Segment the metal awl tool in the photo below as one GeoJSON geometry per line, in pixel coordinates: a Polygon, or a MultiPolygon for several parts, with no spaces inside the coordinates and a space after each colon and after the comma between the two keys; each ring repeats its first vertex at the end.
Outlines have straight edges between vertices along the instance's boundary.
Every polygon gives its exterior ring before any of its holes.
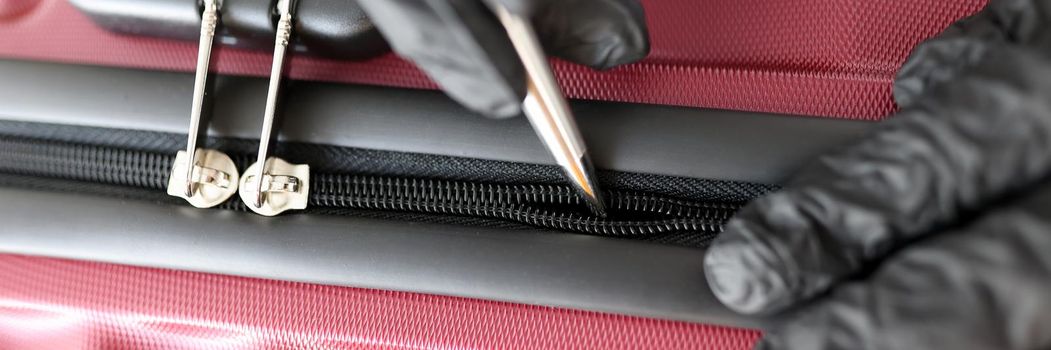
{"type": "Polygon", "coordinates": [[[309,190],[309,166],[293,164],[269,155],[273,137],[279,95],[285,62],[293,30],[293,20],[295,4],[293,0],[278,0],[276,6],[278,17],[276,29],[275,47],[258,153],[256,162],[246,169],[239,188],[239,195],[246,205],[256,213],[267,216],[274,216],[289,209],[306,209],[309,190]]]}
{"type": "Polygon", "coordinates": [[[178,152],[172,168],[167,189],[167,194],[185,199],[193,205],[200,208],[208,208],[222,203],[235,193],[238,185],[238,175],[236,166],[226,154],[218,151],[198,147],[198,139],[206,136],[207,127],[202,125],[202,116],[214,36],[219,20],[220,0],[207,0],[202,3],[200,39],[190,120],[186,150],[178,152]]]}
{"type": "Polygon", "coordinates": [[[537,133],[558,163],[565,171],[592,211],[599,216],[605,216],[605,205],[593,165],[588,155],[586,147],[567,102],[558,85],[534,28],[529,20],[513,13],[497,1],[489,1],[489,5],[507,32],[511,42],[525,69],[527,77],[527,95],[523,103],[523,111],[537,133]]]}

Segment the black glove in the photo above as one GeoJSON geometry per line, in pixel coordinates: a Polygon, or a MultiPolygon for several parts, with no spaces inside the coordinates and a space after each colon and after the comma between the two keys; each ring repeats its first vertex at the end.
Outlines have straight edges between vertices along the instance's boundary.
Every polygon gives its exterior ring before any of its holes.
{"type": "Polygon", "coordinates": [[[894,93],[904,110],[859,143],[810,163],[781,191],[750,204],[729,223],[725,233],[716,240],[705,259],[707,277],[717,297],[738,312],[771,316],[760,349],[1051,349],[1051,179],[1051,39],[1051,3],[1039,0],[994,0],[984,12],[951,27],[945,34],[919,46],[901,72],[894,93]]]}
{"type": "MultiPolygon", "coordinates": [[[[414,62],[453,98],[469,108],[491,117],[508,117],[518,115],[525,95],[524,70],[503,28],[483,0],[358,0],[360,4],[396,52],[414,62]]],[[[649,53],[649,43],[642,6],[635,0],[493,0],[505,4],[512,12],[531,18],[547,53],[598,69],[605,69],[640,60],[649,53]]]]}

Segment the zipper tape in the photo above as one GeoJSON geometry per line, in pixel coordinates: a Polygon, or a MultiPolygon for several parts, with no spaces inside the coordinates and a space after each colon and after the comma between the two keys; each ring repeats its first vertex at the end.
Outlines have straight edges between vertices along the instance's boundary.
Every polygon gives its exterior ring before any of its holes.
{"type": "MultiPolygon", "coordinates": [[[[338,171],[319,165],[307,200],[316,213],[351,215],[416,217],[423,220],[473,224],[524,226],[603,236],[678,242],[705,242],[721,230],[722,223],[748,199],[771,190],[771,186],[729,182],[679,179],[675,182],[714,187],[709,191],[723,191],[720,196],[686,198],[637,190],[641,187],[609,186],[607,204],[610,208],[610,218],[602,219],[591,215],[569,186],[535,183],[529,184],[441,179],[432,177],[379,175],[338,171]],[[736,201],[718,201],[716,197],[740,199],[736,201]]],[[[138,194],[143,188],[162,195],[174,159],[169,151],[153,151],[106,145],[61,141],[62,137],[47,139],[5,135],[0,137],[0,173],[32,178],[53,179],[112,186],[108,191],[120,195],[125,189],[138,194]]],[[[320,149],[337,154],[348,151],[329,146],[282,145],[290,159],[320,149]]],[[[93,138],[91,131],[109,135],[117,143],[134,144],[144,142],[117,130],[92,130],[78,134],[93,138]]],[[[227,149],[236,164],[244,165],[250,161],[251,152],[239,152],[227,149]]],[[[612,177],[627,179],[626,183],[643,182],[647,175],[613,173],[612,177]]],[[[246,205],[234,199],[219,206],[223,208],[246,210],[246,205]]],[[[557,184],[559,169],[548,169],[552,171],[557,184]]],[[[668,178],[655,177],[650,180],[659,182],[668,178]]],[[[432,156],[433,160],[454,158],[432,156]]],[[[44,128],[38,124],[28,129],[44,128]]],[[[161,134],[149,132],[137,132],[141,134],[161,134]]]]}
{"type": "MultiPolygon", "coordinates": [[[[323,173],[342,173],[510,184],[564,184],[562,172],[557,166],[508,161],[501,161],[453,156],[368,149],[296,142],[282,142],[275,145],[277,152],[294,156],[296,161],[311,165],[315,171],[323,173]]],[[[186,135],[176,133],[4,120],[0,120],[0,137],[24,138],[134,150],[154,153],[171,154],[185,146],[186,135]]],[[[759,183],[600,170],[599,177],[604,186],[613,189],[644,192],[675,198],[698,201],[728,203],[743,203],[775,190],[777,186],[759,183]]],[[[253,160],[241,155],[254,155],[258,141],[249,139],[210,137],[206,143],[210,148],[227,151],[241,167],[253,160]]]]}
{"type": "MultiPolygon", "coordinates": [[[[310,203],[321,207],[396,211],[463,216],[511,221],[538,227],[605,236],[642,236],[673,232],[715,233],[721,230],[721,224],[737,209],[736,205],[685,201],[638,193],[612,191],[608,192],[611,219],[602,219],[590,215],[569,186],[543,185],[510,185],[471,183],[457,181],[406,179],[390,177],[341,174],[316,174],[319,182],[309,196],[310,203]]],[[[162,190],[173,159],[170,155],[95,146],[22,139],[3,139],[0,144],[7,152],[0,157],[1,171],[9,174],[45,177],[162,190]]]]}

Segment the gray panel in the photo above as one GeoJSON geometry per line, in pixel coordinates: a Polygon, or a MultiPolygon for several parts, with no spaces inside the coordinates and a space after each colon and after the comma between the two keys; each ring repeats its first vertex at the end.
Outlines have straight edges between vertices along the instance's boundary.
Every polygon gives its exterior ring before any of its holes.
{"type": "MultiPolygon", "coordinates": [[[[576,101],[573,106],[597,167],[617,170],[699,178],[779,183],[806,159],[856,137],[870,128],[873,123],[728,111],[612,103],[576,101]]],[[[523,117],[510,120],[490,120],[471,114],[438,92],[303,82],[294,82],[287,90],[281,139],[366,148],[548,164],[554,163],[523,117]]],[[[193,80],[190,74],[10,61],[0,61],[0,117],[8,119],[186,133],[193,80]]],[[[266,91],[265,79],[222,76],[217,82],[215,116],[211,129],[212,135],[258,138],[266,91]]]]}
{"type": "MultiPolygon", "coordinates": [[[[444,294],[720,324],[750,325],[750,321],[731,314],[713,299],[704,282],[700,252],[689,249],[576,235],[509,232],[495,229],[300,215],[271,218],[220,211],[150,205],[94,197],[0,189],[0,251],[43,255],[330,284],[444,294]]],[[[577,101],[573,105],[599,168],[703,178],[779,183],[804,160],[857,136],[873,125],[868,123],[698,109],[577,101]]],[[[284,139],[356,147],[538,163],[553,163],[524,119],[494,121],[472,115],[437,92],[303,82],[292,83],[285,101],[284,139]]],[[[17,120],[185,133],[193,77],[187,74],[0,60],[0,118],[17,120]]],[[[257,138],[265,93],[264,79],[222,76],[217,82],[214,136],[257,138]]]]}
{"type": "Polygon", "coordinates": [[[512,232],[496,229],[399,222],[370,219],[299,215],[266,218],[251,214],[129,202],[116,199],[0,188],[0,252],[27,254],[316,283],[461,296],[670,319],[741,326],[755,325],[750,320],[737,316],[719,304],[710,293],[703,278],[702,253],[697,250],[567,234],[512,232]]]}

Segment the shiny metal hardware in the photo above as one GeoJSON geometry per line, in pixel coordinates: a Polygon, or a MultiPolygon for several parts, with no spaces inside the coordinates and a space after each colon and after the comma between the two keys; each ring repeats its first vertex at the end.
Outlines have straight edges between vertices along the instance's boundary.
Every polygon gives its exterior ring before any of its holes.
{"type": "Polygon", "coordinates": [[[272,216],[291,209],[306,209],[309,184],[309,167],[305,165],[295,165],[269,155],[274,133],[273,127],[275,122],[279,93],[289,42],[291,38],[294,5],[293,0],[278,0],[276,9],[279,16],[276,32],[275,47],[257,159],[246,171],[240,185],[239,195],[251,210],[261,215],[272,216]]]}
{"type": "Polygon", "coordinates": [[[527,75],[527,95],[523,103],[523,111],[536,132],[557,162],[564,170],[589,207],[596,215],[605,216],[605,206],[593,166],[569,106],[558,85],[534,28],[529,20],[513,13],[496,1],[489,1],[490,6],[507,32],[511,42],[523,64],[527,75]]]}
{"type": "Polygon", "coordinates": [[[224,202],[237,192],[239,181],[237,168],[232,159],[222,152],[208,149],[199,149],[196,153],[197,158],[193,167],[188,167],[189,154],[185,151],[179,151],[176,157],[168,183],[167,191],[169,195],[185,199],[194,206],[200,208],[207,208],[215,206],[224,202]],[[184,190],[187,183],[194,185],[189,194],[184,190]]]}
{"type": "Polygon", "coordinates": [[[231,159],[221,152],[198,147],[198,140],[208,127],[202,127],[201,119],[214,36],[219,20],[219,0],[206,0],[203,7],[199,47],[190,120],[186,150],[178,153],[172,167],[167,190],[168,194],[185,199],[196,207],[205,208],[217,205],[229,198],[236,190],[238,175],[236,167],[231,159]]]}
{"type": "Polygon", "coordinates": [[[309,184],[309,166],[292,164],[278,158],[270,157],[266,163],[269,167],[268,172],[258,176],[262,163],[252,164],[244,173],[249,174],[241,178],[238,194],[251,210],[261,215],[268,216],[274,216],[288,210],[299,210],[304,209],[308,206],[309,184]],[[254,202],[260,193],[263,198],[260,206],[253,206],[254,202]],[[260,177],[264,181],[257,181],[260,177]]]}

